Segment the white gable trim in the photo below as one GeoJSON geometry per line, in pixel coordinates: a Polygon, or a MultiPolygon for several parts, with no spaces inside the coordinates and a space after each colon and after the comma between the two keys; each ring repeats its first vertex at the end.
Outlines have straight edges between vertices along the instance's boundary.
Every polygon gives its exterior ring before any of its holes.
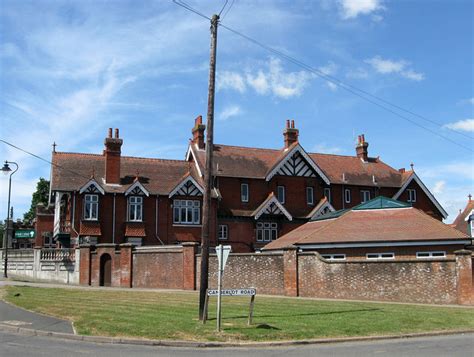
{"type": "Polygon", "coordinates": [[[465,221],[469,221],[472,219],[470,219],[471,217],[474,213],[474,209],[472,210],[471,211],[467,216],[466,215],[465,221]]]}
{"type": "Polygon", "coordinates": [[[188,147],[188,149],[186,155],[186,161],[189,161],[190,157],[192,156],[197,170],[200,177],[203,177],[203,174],[199,166],[198,161],[194,152],[192,148],[192,144],[191,143],[188,147]]]}
{"type": "Polygon", "coordinates": [[[138,181],[137,181],[131,185],[127,190],[125,193],[125,197],[126,196],[130,195],[133,190],[138,187],[148,198],[149,194],[149,193],[143,185],[138,181]]]}
{"type": "Polygon", "coordinates": [[[317,217],[324,216],[324,213],[323,213],[325,209],[329,209],[330,212],[334,212],[336,211],[329,201],[327,201],[320,207],[315,207],[317,208],[313,214],[311,215],[310,220],[311,220],[317,217]]]}
{"type": "Polygon", "coordinates": [[[413,180],[420,186],[423,191],[433,203],[436,207],[441,213],[444,219],[448,218],[448,214],[439,203],[433,195],[416,174],[414,171],[413,173],[400,189],[392,198],[396,200],[397,200],[404,191],[413,180]]]}
{"type": "Polygon", "coordinates": [[[277,199],[274,195],[262,207],[256,212],[255,216],[255,220],[258,220],[261,216],[269,208],[271,204],[275,204],[278,208],[285,216],[289,221],[292,221],[292,216],[277,199]]]}
{"type": "Polygon", "coordinates": [[[104,189],[94,180],[96,179],[91,179],[83,186],[81,188],[79,192],[81,194],[88,189],[91,185],[95,187],[103,196],[105,193],[104,189]]]}
{"type": "Polygon", "coordinates": [[[266,181],[270,181],[276,174],[285,164],[289,158],[291,158],[297,151],[301,154],[306,161],[324,181],[328,185],[330,185],[330,182],[327,176],[323,172],[309,156],[301,146],[302,145],[298,144],[286,154],[285,158],[280,161],[272,170],[266,177],[266,181]]]}
{"type": "Polygon", "coordinates": [[[170,198],[176,194],[186,183],[190,181],[199,191],[202,195],[204,191],[203,189],[196,181],[192,176],[188,176],[180,182],[170,193],[169,196],[170,198]]]}

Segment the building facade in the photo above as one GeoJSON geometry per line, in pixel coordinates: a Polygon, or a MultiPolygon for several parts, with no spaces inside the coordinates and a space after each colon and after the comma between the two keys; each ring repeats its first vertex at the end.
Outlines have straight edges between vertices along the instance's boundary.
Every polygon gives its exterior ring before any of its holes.
{"type": "MultiPolygon", "coordinates": [[[[213,149],[214,157],[210,241],[211,247],[221,243],[232,245],[234,252],[253,252],[312,219],[334,211],[353,207],[381,195],[404,201],[422,210],[439,221],[448,215],[413,170],[395,169],[368,154],[368,145],[363,134],[359,136],[354,156],[331,155],[306,152],[299,142],[299,132],[293,121],[287,120],[283,135],[283,149],[266,149],[231,146],[215,144],[213,149]]],[[[103,154],[53,152],[51,174],[51,203],[54,207],[54,222],[51,228],[53,239],[63,247],[85,243],[132,243],[138,245],[176,244],[186,242],[201,242],[203,178],[205,163],[205,126],[200,115],[195,121],[185,160],[169,160],[121,156],[122,139],[117,128],[114,135],[111,128],[104,142],[103,154]]]]}

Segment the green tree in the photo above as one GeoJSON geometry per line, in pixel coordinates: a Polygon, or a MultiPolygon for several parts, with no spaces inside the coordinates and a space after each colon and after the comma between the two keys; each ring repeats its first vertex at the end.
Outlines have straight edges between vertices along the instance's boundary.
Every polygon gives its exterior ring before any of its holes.
{"type": "Polygon", "coordinates": [[[44,178],[40,178],[37,184],[36,189],[32,196],[32,200],[30,210],[24,214],[24,222],[31,224],[33,220],[36,216],[36,208],[37,204],[41,203],[47,206],[48,204],[49,190],[50,182],[44,178]]]}

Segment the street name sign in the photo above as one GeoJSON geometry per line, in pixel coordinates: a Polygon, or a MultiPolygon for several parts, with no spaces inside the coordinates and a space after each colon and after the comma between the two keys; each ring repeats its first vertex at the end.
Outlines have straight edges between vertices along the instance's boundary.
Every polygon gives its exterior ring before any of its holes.
{"type": "MultiPolygon", "coordinates": [[[[256,295],[256,289],[254,288],[250,288],[246,289],[225,289],[221,290],[221,296],[252,296],[256,295]]],[[[211,289],[207,290],[207,295],[210,296],[217,296],[218,294],[218,290],[216,289],[211,289]]]]}

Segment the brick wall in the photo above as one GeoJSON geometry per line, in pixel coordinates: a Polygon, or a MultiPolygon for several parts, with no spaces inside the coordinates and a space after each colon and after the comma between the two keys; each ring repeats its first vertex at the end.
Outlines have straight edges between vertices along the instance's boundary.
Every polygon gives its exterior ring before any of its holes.
{"type": "MultiPolygon", "coordinates": [[[[285,295],[284,281],[283,254],[277,254],[263,253],[261,254],[231,254],[228,259],[223,278],[223,288],[243,288],[256,287],[258,293],[277,295],[285,295]]],[[[217,289],[217,255],[210,255],[209,264],[209,288],[217,289]]],[[[200,275],[200,256],[197,256],[196,284],[198,290],[199,289],[200,275]]]]}
{"type": "MultiPolygon", "coordinates": [[[[458,251],[444,259],[374,261],[360,260],[352,260],[341,262],[329,262],[321,258],[318,253],[298,253],[295,248],[278,253],[231,254],[228,259],[223,280],[223,288],[256,288],[259,294],[265,294],[322,298],[351,299],[444,304],[474,304],[472,252],[464,250],[458,251]]],[[[109,253],[112,257],[112,286],[178,289],[199,289],[200,273],[200,255],[195,254],[198,246],[194,243],[186,243],[181,246],[133,247],[125,243],[119,247],[109,244],[98,245],[94,252],[87,247],[81,247],[80,267],[80,283],[84,285],[98,285],[100,280],[100,255],[109,253]]],[[[209,288],[217,288],[217,257],[212,253],[209,263],[209,288]]]]}
{"type": "Polygon", "coordinates": [[[457,304],[457,284],[455,260],[449,259],[434,261],[415,261],[411,260],[392,262],[385,261],[371,262],[364,261],[354,262],[344,262],[330,263],[322,261],[317,253],[311,254],[300,254],[298,259],[299,287],[300,296],[325,298],[373,300],[446,304],[457,304]]]}

